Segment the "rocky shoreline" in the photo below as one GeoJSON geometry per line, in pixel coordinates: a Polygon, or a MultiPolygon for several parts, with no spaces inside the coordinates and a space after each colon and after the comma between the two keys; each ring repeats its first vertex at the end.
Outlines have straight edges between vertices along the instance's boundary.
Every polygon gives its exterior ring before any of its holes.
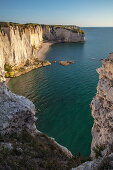
{"type": "MultiPolygon", "coordinates": [[[[110,54],[108,58],[102,61],[102,67],[96,70],[99,74],[99,80],[97,88],[97,92],[91,103],[92,115],[94,119],[94,124],[92,130],[91,160],[88,161],[81,156],[80,155],[74,156],[64,147],[55,142],[53,139],[42,133],[37,130],[36,126],[35,107],[33,103],[29,100],[22,96],[19,96],[11,92],[5,84],[5,76],[10,77],[18,76],[34,69],[52,64],[47,61],[41,61],[41,53],[44,58],[44,54],[48,47],[44,47],[44,51],[42,54],[41,45],[43,38],[43,31],[45,37],[52,41],[55,37],[59,38],[59,42],[65,41],[67,42],[76,41],[84,39],[83,35],[77,32],[76,35],[72,30],[61,28],[52,27],[48,28],[40,26],[27,28],[20,30],[19,26],[14,27],[3,28],[0,34],[0,40],[1,44],[0,53],[0,98],[0,169],[6,169],[11,170],[20,168],[29,170],[34,169],[38,170],[39,169],[43,170],[48,169],[60,169],[67,170],[71,169],[76,170],[94,170],[113,169],[113,53],[110,54]],[[40,53],[40,60],[36,58],[38,50],[40,53]],[[62,34],[63,30],[66,33],[64,38],[62,34]],[[71,38],[74,36],[74,39],[71,38]],[[81,163],[86,162],[83,164],[81,163]]],[[[65,65],[72,64],[72,61],[63,61],[62,64],[65,65]]]]}
{"type": "Polygon", "coordinates": [[[70,151],[60,145],[53,140],[55,139],[50,138],[37,130],[35,124],[36,120],[35,115],[35,107],[33,103],[24,97],[16,95],[10,91],[4,83],[0,83],[0,167],[1,169],[6,168],[14,169],[18,165],[23,168],[27,167],[27,169],[32,168],[37,169],[65,169],[70,170],[68,169],[77,170],[94,170],[113,169],[113,143],[112,132],[113,124],[112,126],[113,98],[113,53],[111,53],[108,58],[102,61],[103,64],[102,67],[97,70],[99,74],[99,81],[97,89],[97,93],[92,101],[91,105],[92,111],[92,115],[94,119],[94,124],[92,130],[92,141],[91,154],[92,160],[88,161],[81,156],[73,156],[70,151]],[[1,158],[5,156],[5,160],[1,158]],[[26,166],[22,161],[26,162],[26,166]],[[26,151],[29,150],[29,153],[26,151]]]}

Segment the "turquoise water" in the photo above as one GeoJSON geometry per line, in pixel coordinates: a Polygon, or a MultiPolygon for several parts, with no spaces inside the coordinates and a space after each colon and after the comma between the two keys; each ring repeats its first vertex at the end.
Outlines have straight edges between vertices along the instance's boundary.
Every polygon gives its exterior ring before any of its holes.
{"type": "Polygon", "coordinates": [[[70,151],[74,154],[80,153],[85,156],[89,156],[90,152],[91,140],[91,129],[93,124],[93,120],[91,116],[90,106],[89,105],[93,97],[96,93],[96,88],[98,80],[98,75],[96,72],[96,68],[100,67],[101,65],[100,59],[108,56],[109,52],[113,52],[113,28],[83,28],[86,33],[86,43],[66,43],[56,44],[52,45],[46,55],[46,59],[50,61],[56,60],[58,63],[54,63],[50,66],[34,70],[28,73],[17,78],[11,80],[8,85],[11,90],[18,94],[23,95],[33,101],[36,107],[38,120],[36,125],[39,130],[47,134],[52,137],[62,145],[66,146],[70,151]],[[74,60],[75,64],[70,65],[66,67],[58,64],[59,60],[74,60]]]}

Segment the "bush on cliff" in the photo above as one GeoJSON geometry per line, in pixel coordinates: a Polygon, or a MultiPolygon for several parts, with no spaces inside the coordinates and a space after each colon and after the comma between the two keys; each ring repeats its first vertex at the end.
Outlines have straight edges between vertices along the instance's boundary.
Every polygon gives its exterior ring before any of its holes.
{"type": "Polygon", "coordinates": [[[4,65],[4,70],[8,72],[12,72],[13,71],[12,66],[11,66],[7,64],[4,65]]]}

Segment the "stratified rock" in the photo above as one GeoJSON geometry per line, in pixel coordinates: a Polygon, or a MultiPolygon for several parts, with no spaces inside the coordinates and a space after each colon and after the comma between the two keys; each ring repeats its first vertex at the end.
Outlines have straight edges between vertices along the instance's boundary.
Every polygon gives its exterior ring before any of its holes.
{"type": "Polygon", "coordinates": [[[92,115],[94,119],[94,124],[92,130],[92,136],[91,155],[93,161],[89,161],[75,168],[72,168],[72,170],[112,170],[113,168],[113,53],[111,53],[107,59],[103,60],[101,60],[102,62],[102,67],[96,70],[99,74],[99,80],[97,88],[97,93],[95,97],[93,99],[91,103],[92,111],[92,115]]]}
{"type": "Polygon", "coordinates": [[[30,133],[38,132],[37,131],[35,124],[36,119],[34,115],[35,115],[35,107],[33,103],[29,100],[22,96],[19,96],[11,92],[4,83],[0,83],[0,134],[5,135],[3,136],[7,135],[20,134],[24,130],[30,131],[30,133]]]}
{"type": "Polygon", "coordinates": [[[111,53],[107,59],[103,60],[102,61],[102,67],[96,70],[99,74],[99,80],[97,88],[97,93],[95,97],[93,99],[91,103],[92,111],[92,115],[94,119],[94,124],[92,130],[92,140],[91,151],[91,155],[94,159],[95,156],[94,149],[98,144],[98,146],[105,145],[105,147],[109,146],[110,143],[113,143],[113,53],[111,53]]]}
{"type": "MultiPolygon", "coordinates": [[[[37,129],[35,124],[37,119],[36,120],[35,113],[35,107],[33,103],[28,99],[24,98],[26,97],[15,95],[17,94],[12,93],[4,83],[0,83],[0,135],[2,135],[4,137],[17,136],[21,136],[23,132],[27,131],[28,132],[33,136],[35,136],[40,133],[37,129]]],[[[52,138],[49,138],[48,136],[48,141],[53,144],[59,149],[60,149],[63,154],[67,156],[65,157],[71,158],[72,156],[71,152],[66,148],[60,145],[52,138]]]]}
{"type": "MultiPolygon", "coordinates": [[[[69,28],[69,26],[65,27],[67,28],[61,26],[58,28],[55,26],[51,26],[51,27],[44,25],[35,25],[35,27],[29,26],[30,27],[26,27],[26,25],[23,25],[22,27],[17,24],[14,24],[14,26],[10,26],[4,27],[1,25],[0,40],[0,66],[3,70],[4,68],[4,64],[6,63],[9,65],[15,66],[24,65],[28,65],[31,63],[27,62],[27,63],[25,62],[31,60],[29,59],[37,58],[38,56],[38,52],[42,49],[40,49],[44,40],[46,39],[51,42],[74,42],[85,41],[85,35],[83,32],[82,33],[78,27],[73,28],[69,28]]],[[[43,54],[43,51],[47,51],[45,50],[43,48],[42,52],[43,54]]],[[[44,48],[46,49],[48,47],[44,48]]]]}

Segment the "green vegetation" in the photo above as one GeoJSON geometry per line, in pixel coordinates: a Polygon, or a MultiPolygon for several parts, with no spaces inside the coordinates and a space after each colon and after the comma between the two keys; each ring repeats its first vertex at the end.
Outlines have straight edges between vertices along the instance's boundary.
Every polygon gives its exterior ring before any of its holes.
{"type": "Polygon", "coordinates": [[[102,156],[101,152],[105,149],[105,145],[99,145],[101,146],[97,145],[93,148],[94,154],[95,152],[95,157],[98,158],[100,156],[102,156]]]}
{"type": "MultiPolygon", "coordinates": [[[[77,26],[73,25],[48,25],[40,24],[43,28],[44,27],[46,26],[47,27],[53,29],[51,28],[56,28],[57,29],[61,28],[71,31],[75,33],[79,33],[85,35],[85,32],[83,30],[79,30],[81,29],[77,26]]],[[[29,28],[36,28],[39,24],[33,23],[19,24],[20,23],[6,22],[0,22],[0,27],[11,27],[9,26],[16,27],[17,26],[22,29],[29,28]]]]}
{"type": "Polygon", "coordinates": [[[27,28],[33,27],[34,28],[38,25],[40,24],[30,23],[22,24],[10,22],[0,22],[0,27],[12,27],[10,26],[15,27],[17,26],[24,29],[27,28]]]}
{"type": "Polygon", "coordinates": [[[11,66],[7,64],[4,65],[4,70],[8,72],[12,72],[13,71],[12,66],[11,66]]]}
{"type": "Polygon", "coordinates": [[[71,31],[75,33],[79,33],[85,35],[85,32],[83,30],[79,30],[81,29],[77,26],[71,25],[45,25],[50,28],[56,27],[54,28],[59,29],[61,28],[71,31]]]}
{"type": "Polygon", "coordinates": [[[37,169],[50,170],[56,169],[57,170],[68,170],[72,168],[77,166],[86,161],[86,159],[80,155],[72,157],[73,158],[68,158],[66,154],[64,154],[60,148],[54,143],[52,139],[42,133],[38,134],[35,136],[34,137],[29,134],[28,132],[24,131],[21,135],[17,136],[16,134],[6,138],[2,139],[2,143],[4,139],[5,144],[6,143],[11,143],[13,149],[4,148],[2,144],[0,139],[0,169],[7,169],[8,166],[11,169],[22,169],[33,170],[37,169]]]}
{"type": "Polygon", "coordinates": [[[6,78],[14,77],[14,71],[12,67],[13,66],[11,66],[7,64],[4,65],[4,70],[7,71],[5,75],[6,78]]]}
{"type": "Polygon", "coordinates": [[[10,74],[8,73],[6,73],[5,76],[6,78],[10,78],[10,74]]]}

